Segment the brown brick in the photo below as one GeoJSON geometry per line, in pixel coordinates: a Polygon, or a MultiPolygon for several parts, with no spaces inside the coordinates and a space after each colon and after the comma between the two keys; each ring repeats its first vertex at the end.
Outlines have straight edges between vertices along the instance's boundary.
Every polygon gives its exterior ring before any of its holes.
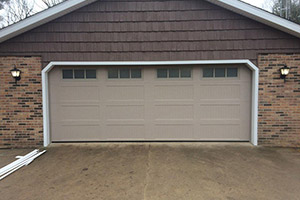
{"type": "Polygon", "coordinates": [[[41,146],[43,141],[42,132],[43,134],[43,126],[42,111],[41,107],[42,103],[41,69],[41,58],[28,56],[18,57],[6,56],[8,57],[0,57],[0,117],[1,121],[0,136],[0,148],[9,148],[34,147],[41,146]],[[14,79],[11,77],[10,70],[15,66],[22,71],[21,75],[21,79],[15,86],[14,79]],[[36,117],[31,117],[33,115],[36,117]]]}
{"type": "Polygon", "coordinates": [[[300,54],[292,54],[263,54],[258,56],[258,65],[260,69],[259,100],[258,130],[259,144],[267,146],[294,147],[300,147],[300,72],[300,54]],[[287,76],[285,84],[283,79],[280,79],[280,68],[285,65],[291,67],[290,74],[287,76]]]}

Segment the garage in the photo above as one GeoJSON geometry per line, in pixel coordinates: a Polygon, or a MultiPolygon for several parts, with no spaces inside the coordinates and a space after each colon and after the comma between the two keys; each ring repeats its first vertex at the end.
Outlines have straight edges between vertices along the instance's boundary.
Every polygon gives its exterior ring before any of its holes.
{"type": "Polygon", "coordinates": [[[251,141],[251,126],[252,72],[246,65],[240,64],[222,65],[184,65],[144,66],[134,65],[98,66],[94,65],[88,66],[56,66],[48,73],[49,101],[49,118],[50,138],[51,142],[75,141],[251,141]]]}

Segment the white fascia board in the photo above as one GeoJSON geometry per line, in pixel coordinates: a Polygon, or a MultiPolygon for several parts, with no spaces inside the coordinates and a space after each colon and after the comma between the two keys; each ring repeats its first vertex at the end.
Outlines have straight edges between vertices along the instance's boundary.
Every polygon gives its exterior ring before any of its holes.
{"type": "Polygon", "coordinates": [[[270,26],[272,27],[288,33],[297,37],[300,37],[300,25],[275,15],[251,5],[248,4],[238,0],[207,0],[207,1],[237,13],[270,26]]]}
{"type": "Polygon", "coordinates": [[[252,72],[252,86],[251,125],[251,142],[254,146],[258,145],[258,108],[258,91],[259,71],[258,67],[249,60],[245,59],[238,60],[203,60],[181,61],[115,61],[90,61],[92,62],[86,61],[71,62],[67,61],[54,61],[49,63],[42,71],[42,83],[43,105],[43,125],[44,147],[48,146],[51,142],[50,131],[50,126],[49,97],[48,74],[54,66],[59,66],[114,66],[126,66],[130,65],[133,66],[137,65],[140,66],[175,65],[203,65],[234,64],[245,64],[252,72]]]}
{"type": "Polygon", "coordinates": [[[177,61],[100,61],[102,62],[94,61],[84,61],[80,62],[74,61],[75,62],[69,61],[54,61],[49,63],[43,70],[43,72],[47,72],[50,71],[53,66],[60,66],[58,65],[67,66],[74,66],[85,65],[89,66],[98,65],[102,66],[105,65],[109,66],[116,65],[124,65],[122,66],[131,65],[149,65],[147,66],[154,65],[191,65],[218,64],[247,64],[250,68],[253,71],[258,69],[250,60],[244,59],[238,59],[236,60],[197,60],[177,61]]]}
{"type": "Polygon", "coordinates": [[[21,34],[32,29],[58,18],[73,11],[91,3],[95,2],[97,0],[68,0],[66,1],[46,10],[40,12],[28,18],[7,27],[1,30],[0,31],[0,43],[11,38],[21,34]]]}

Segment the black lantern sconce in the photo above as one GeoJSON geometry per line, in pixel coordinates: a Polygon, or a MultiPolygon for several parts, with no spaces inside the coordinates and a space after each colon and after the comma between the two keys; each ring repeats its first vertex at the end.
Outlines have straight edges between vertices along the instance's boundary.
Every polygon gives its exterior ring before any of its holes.
{"type": "Polygon", "coordinates": [[[12,76],[15,80],[16,85],[17,83],[17,81],[21,80],[21,71],[20,70],[16,68],[16,66],[14,66],[14,68],[11,70],[10,71],[12,76]]]}
{"type": "Polygon", "coordinates": [[[290,68],[285,65],[284,67],[280,68],[280,70],[281,78],[285,80],[283,81],[286,82],[286,77],[289,73],[290,72],[290,68]]]}

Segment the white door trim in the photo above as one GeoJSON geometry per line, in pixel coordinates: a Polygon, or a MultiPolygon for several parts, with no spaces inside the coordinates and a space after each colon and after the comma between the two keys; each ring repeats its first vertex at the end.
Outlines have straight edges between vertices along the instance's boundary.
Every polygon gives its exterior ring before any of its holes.
{"type": "Polygon", "coordinates": [[[83,62],[77,61],[73,62],[63,61],[54,61],[49,63],[42,71],[42,83],[43,105],[43,127],[44,147],[48,146],[51,142],[50,137],[50,124],[49,117],[50,119],[49,110],[49,97],[48,74],[54,66],[106,66],[110,65],[114,66],[118,65],[122,66],[127,65],[139,65],[137,66],[145,65],[143,66],[149,65],[153,66],[158,65],[194,65],[217,64],[245,64],[252,72],[252,95],[251,132],[251,143],[256,146],[258,142],[257,130],[258,116],[258,89],[259,75],[259,71],[258,67],[253,64],[250,60],[245,59],[241,60],[204,60],[182,61],[116,61],[118,62],[110,61],[99,61],[83,62]]]}

